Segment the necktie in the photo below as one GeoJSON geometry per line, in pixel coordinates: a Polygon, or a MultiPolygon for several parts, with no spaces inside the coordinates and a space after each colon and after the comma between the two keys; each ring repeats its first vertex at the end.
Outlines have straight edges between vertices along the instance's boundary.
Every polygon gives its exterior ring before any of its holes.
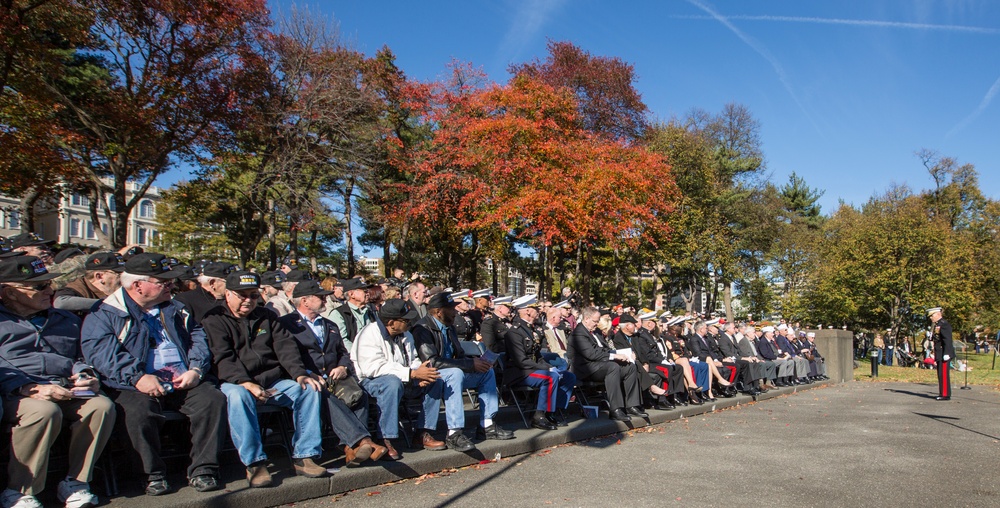
{"type": "Polygon", "coordinates": [[[443,351],[442,356],[445,358],[452,358],[452,351],[449,333],[448,332],[448,328],[442,329],[442,335],[443,351]]]}

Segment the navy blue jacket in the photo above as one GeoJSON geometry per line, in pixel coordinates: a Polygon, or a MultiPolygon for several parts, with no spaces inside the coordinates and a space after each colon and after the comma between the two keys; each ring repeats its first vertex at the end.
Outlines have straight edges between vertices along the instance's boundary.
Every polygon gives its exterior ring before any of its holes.
{"type": "Polygon", "coordinates": [[[296,311],[279,318],[279,322],[298,342],[306,368],[311,372],[327,376],[333,368],[344,366],[350,374],[354,376],[354,369],[352,360],[345,346],[337,325],[328,319],[321,317],[320,321],[324,329],[324,338],[322,348],[318,343],[314,334],[300,314],[296,311]]]}
{"type": "Polygon", "coordinates": [[[46,320],[40,329],[25,318],[0,305],[0,368],[5,368],[10,372],[0,372],[0,393],[6,394],[28,383],[46,383],[57,380],[68,378],[74,374],[85,370],[92,371],[91,367],[84,362],[80,346],[80,331],[81,321],[76,315],[67,311],[52,308],[46,311],[46,320]]]}
{"type": "MultiPolygon", "coordinates": [[[[149,330],[144,321],[142,308],[121,288],[99,303],[83,322],[81,346],[85,360],[93,365],[108,386],[121,390],[136,390],[135,385],[146,372],[146,361],[151,346],[155,347],[155,338],[150,337],[149,330]]],[[[178,351],[189,369],[198,368],[207,375],[211,366],[211,356],[204,331],[181,303],[172,300],[159,304],[161,322],[171,341],[178,346],[178,351]]]]}

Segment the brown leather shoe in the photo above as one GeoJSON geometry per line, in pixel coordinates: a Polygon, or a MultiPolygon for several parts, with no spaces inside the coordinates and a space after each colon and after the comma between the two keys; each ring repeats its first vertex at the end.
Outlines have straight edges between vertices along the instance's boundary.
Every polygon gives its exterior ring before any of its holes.
{"type": "Polygon", "coordinates": [[[267,468],[267,464],[261,464],[247,467],[247,480],[248,478],[250,488],[259,488],[270,487],[272,484],[272,478],[267,468]]]}
{"type": "Polygon", "coordinates": [[[367,437],[357,443],[355,447],[352,448],[348,446],[344,447],[346,467],[354,467],[358,466],[363,462],[369,459],[373,450],[371,441],[367,437]]]}
{"type": "Polygon", "coordinates": [[[392,443],[390,439],[384,439],[384,444],[386,449],[386,453],[383,457],[389,460],[395,461],[400,459],[401,455],[395,448],[392,443]]]}
{"type": "Polygon", "coordinates": [[[437,440],[427,431],[425,430],[421,432],[420,441],[425,450],[429,450],[436,451],[448,449],[446,443],[442,441],[437,440]]]}
{"type": "Polygon", "coordinates": [[[328,476],[328,471],[323,467],[317,464],[310,458],[303,459],[295,459],[293,462],[294,470],[297,475],[312,478],[320,478],[328,476]]]}
{"type": "Polygon", "coordinates": [[[362,443],[366,443],[373,449],[369,457],[369,460],[376,461],[380,459],[387,451],[387,447],[377,444],[367,437],[362,440],[362,443]]]}

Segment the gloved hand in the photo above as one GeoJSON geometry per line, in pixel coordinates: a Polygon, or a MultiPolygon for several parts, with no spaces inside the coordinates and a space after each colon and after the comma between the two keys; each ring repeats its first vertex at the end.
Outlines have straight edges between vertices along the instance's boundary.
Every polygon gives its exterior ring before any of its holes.
{"type": "Polygon", "coordinates": [[[950,356],[948,355],[943,355],[942,359],[943,359],[944,362],[950,361],[950,356]]]}

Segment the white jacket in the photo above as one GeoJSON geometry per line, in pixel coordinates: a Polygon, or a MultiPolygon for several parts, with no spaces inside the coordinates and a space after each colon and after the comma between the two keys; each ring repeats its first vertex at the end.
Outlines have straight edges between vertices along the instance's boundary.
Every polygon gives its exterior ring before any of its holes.
{"type": "Polygon", "coordinates": [[[403,346],[406,350],[405,355],[389,336],[387,330],[381,322],[375,321],[363,327],[358,333],[351,347],[350,353],[355,367],[355,371],[359,379],[374,378],[389,374],[397,376],[404,382],[409,382],[411,369],[417,369],[421,363],[416,351],[412,335],[408,332],[404,333],[402,339],[403,346]]]}

